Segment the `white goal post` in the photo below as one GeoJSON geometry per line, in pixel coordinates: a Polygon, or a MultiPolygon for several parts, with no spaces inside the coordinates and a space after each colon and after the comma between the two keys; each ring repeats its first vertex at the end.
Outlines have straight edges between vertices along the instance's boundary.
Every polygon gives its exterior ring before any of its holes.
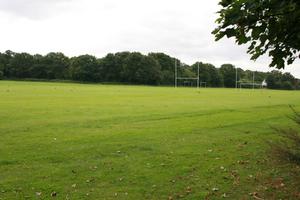
{"type": "Polygon", "coordinates": [[[198,61],[197,77],[178,77],[178,72],[177,59],[175,59],[175,66],[174,87],[177,88],[178,86],[178,80],[183,80],[184,82],[184,84],[191,81],[196,80],[197,82],[197,88],[201,87],[201,83],[205,83],[205,88],[206,86],[206,82],[201,82],[200,84],[200,68],[199,63],[198,61]]]}
{"type": "Polygon", "coordinates": [[[252,88],[253,89],[257,88],[262,89],[263,87],[263,85],[258,83],[246,82],[239,82],[238,84],[240,89],[244,88],[242,87],[248,88],[252,88]]]}
{"type": "Polygon", "coordinates": [[[200,86],[199,84],[200,88],[204,87],[205,89],[207,86],[207,82],[200,82],[200,86]]]}
{"type": "Polygon", "coordinates": [[[257,88],[261,88],[259,89],[265,88],[267,87],[267,83],[265,79],[263,82],[259,83],[255,82],[255,71],[253,71],[253,73],[252,82],[247,82],[239,81],[238,78],[238,69],[236,66],[236,81],[235,79],[236,86],[234,87],[238,88],[242,89],[244,85],[245,87],[254,89],[257,88]]]}

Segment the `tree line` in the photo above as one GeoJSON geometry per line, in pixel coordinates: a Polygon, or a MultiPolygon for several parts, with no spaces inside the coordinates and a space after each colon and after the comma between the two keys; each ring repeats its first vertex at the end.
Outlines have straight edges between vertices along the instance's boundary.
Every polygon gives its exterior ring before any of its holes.
{"type": "MultiPolygon", "coordinates": [[[[25,79],[70,80],[84,82],[107,82],[152,85],[174,85],[174,62],[181,63],[179,59],[170,56],[163,53],[151,53],[144,55],[138,52],[127,52],[111,53],[102,58],[97,58],[91,55],[82,55],[70,58],[59,52],[55,53],[53,52],[43,56],[39,54],[32,55],[27,53],[18,53],[8,50],[0,54],[0,79],[25,79]]],[[[184,77],[197,77],[199,65],[200,71],[200,81],[206,83],[208,87],[235,87],[236,73],[236,68],[231,64],[223,64],[220,68],[208,63],[197,62],[192,65],[179,65],[178,70],[178,75],[184,77]]],[[[255,71],[255,82],[261,82],[265,79],[270,89],[298,89],[299,85],[297,79],[289,73],[285,73],[276,70],[267,73],[255,71]]],[[[252,82],[253,71],[238,68],[238,80],[242,82],[252,82]]]]}

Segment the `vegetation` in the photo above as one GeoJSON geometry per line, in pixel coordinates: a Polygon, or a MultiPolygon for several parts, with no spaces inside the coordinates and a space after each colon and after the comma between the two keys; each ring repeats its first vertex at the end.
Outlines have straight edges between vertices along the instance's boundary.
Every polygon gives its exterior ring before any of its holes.
{"type": "MultiPolygon", "coordinates": [[[[0,200],[11,199],[182,199],[249,199],[299,199],[300,183],[300,168],[290,163],[282,165],[273,162],[265,152],[269,149],[264,140],[278,139],[271,128],[279,125],[291,127],[296,126],[284,116],[291,113],[288,103],[293,105],[295,109],[300,110],[300,93],[296,91],[213,89],[175,89],[168,87],[122,86],[64,83],[0,81],[0,173],[0,200]]],[[[89,63],[93,63],[95,59],[91,58],[89,63]]]]}
{"type": "MultiPolygon", "coordinates": [[[[176,59],[178,63],[182,63],[178,59],[169,56],[163,53],[151,53],[147,56],[137,52],[122,52],[113,54],[109,54],[103,58],[99,58],[89,55],[83,55],[76,57],[69,58],[61,53],[50,53],[44,56],[40,55],[31,55],[27,53],[16,53],[9,50],[4,53],[0,53],[0,80],[2,73],[2,77],[8,79],[45,79],[49,80],[53,79],[78,81],[83,82],[107,82],[152,85],[174,85],[174,64],[176,59]]],[[[178,68],[179,76],[190,77],[197,77],[198,63],[200,67],[200,78],[201,82],[206,82],[207,86],[212,87],[235,87],[236,70],[234,65],[228,64],[224,64],[219,68],[207,63],[198,62],[190,66],[186,64],[178,68]]],[[[256,81],[260,83],[266,79],[270,89],[298,89],[298,80],[289,73],[282,73],[279,71],[274,71],[270,73],[256,72],[256,81]]],[[[238,71],[239,81],[252,82],[252,72],[248,70],[245,71],[239,68],[238,71]]]]}
{"type": "Polygon", "coordinates": [[[218,40],[226,36],[229,38],[234,37],[238,45],[245,44],[249,44],[248,53],[252,55],[252,59],[256,59],[267,52],[272,58],[271,67],[284,68],[286,64],[292,64],[296,58],[300,58],[300,0],[242,0],[221,0],[219,4],[223,7],[219,12],[220,17],[215,21],[220,25],[213,32],[218,40]]]}
{"type": "MultiPolygon", "coordinates": [[[[300,165],[300,135],[299,128],[298,129],[294,128],[274,128],[277,134],[281,135],[281,140],[280,142],[270,143],[272,153],[276,156],[281,160],[290,162],[294,162],[300,165]]],[[[297,112],[292,108],[294,112],[292,119],[298,126],[300,126],[300,114],[297,112]]]]}

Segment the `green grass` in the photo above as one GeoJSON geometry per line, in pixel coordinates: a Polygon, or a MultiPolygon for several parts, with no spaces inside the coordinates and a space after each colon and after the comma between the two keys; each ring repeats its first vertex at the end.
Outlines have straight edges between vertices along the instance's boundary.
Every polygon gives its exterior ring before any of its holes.
{"type": "Polygon", "coordinates": [[[95,85],[89,84],[24,82],[0,81],[0,199],[168,199],[223,199],[224,192],[229,199],[253,199],[249,193],[257,192],[257,196],[267,199],[295,199],[300,187],[296,180],[300,179],[298,167],[288,164],[276,164],[268,157],[266,141],[275,137],[270,126],[294,126],[287,117],[291,112],[288,105],[294,105],[296,109],[300,109],[300,91],[245,90],[225,89],[204,89],[132,86],[95,85]],[[56,192],[56,197],[51,197],[51,192],[56,192]]]}

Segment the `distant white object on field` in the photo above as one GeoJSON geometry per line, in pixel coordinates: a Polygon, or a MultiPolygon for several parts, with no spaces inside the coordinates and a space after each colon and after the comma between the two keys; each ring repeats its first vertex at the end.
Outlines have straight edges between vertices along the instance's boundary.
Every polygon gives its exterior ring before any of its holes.
{"type": "Polygon", "coordinates": [[[266,80],[263,80],[262,85],[262,87],[267,87],[267,83],[266,80]]]}

